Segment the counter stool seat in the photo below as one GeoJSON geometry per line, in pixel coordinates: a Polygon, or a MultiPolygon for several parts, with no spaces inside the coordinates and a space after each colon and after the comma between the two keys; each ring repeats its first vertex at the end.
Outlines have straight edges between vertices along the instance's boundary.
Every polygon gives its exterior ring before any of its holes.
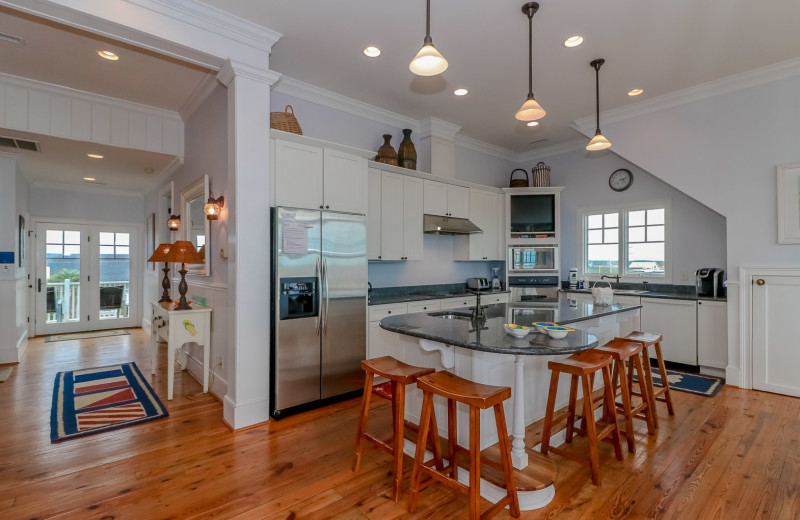
{"type": "Polygon", "coordinates": [[[510,446],[502,403],[512,395],[509,387],[493,386],[471,382],[444,370],[418,378],[417,385],[424,393],[420,423],[419,438],[425,438],[432,429],[434,437],[438,438],[432,396],[438,395],[448,399],[448,457],[449,465],[446,469],[442,467],[441,454],[434,453],[434,458],[429,463],[424,462],[425,446],[418,442],[413,467],[409,513],[415,512],[421,484],[421,474],[425,473],[434,479],[469,495],[469,520],[488,519],[507,506],[515,519],[520,515],[514,472],[511,465],[510,446]],[[481,452],[480,447],[480,410],[493,408],[498,433],[501,463],[505,481],[506,495],[480,515],[481,452]],[[457,454],[460,449],[457,444],[456,403],[466,404],[470,411],[469,486],[459,482],[457,454]]]}
{"type": "Polygon", "coordinates": [[[633,418],[639,418],[645,420],[648,430],[648,434],[653,435],[655,432],[649,395],[641,359],[641,354],[643,347],[641,343],[620,338],[616,338],[594,350],[607,353],[613,357],[612,390],[616,399],[618,383],[621,379],[619,386],[621,391],[622,405],[616,404],[617,411],[622,414],[625,422],[625,434],[629,453],[635,453],[635,447],[633,431],[633,418]],[[634,370],[637,374],[642,401],[638,406],[633,407],[631,396],[633,382],[632,377],[634,370]],[[626,370],[626,361],[630,362],[631,366],[626,370]]]}
{"type": "Polygon", "coordinates": [[[611,367],[613,359],[610,354],[594,349],[574,354],[562,360],[549,362],[548,367],[551,371],[551,378],[541,446],[541,452],[546,455],[551,452],[590,466],[593,484],[600,486],[601,481],[599,463],[598,444],[599,440],[607,440],[613,445],[617,459],[622,460],[619,430],[612,386],[611,367]],[[550,438],[554,425],[566,419],[566,442],[570,444],[574,433],[585,434],[588,440],[589,450],[589,459],[563,449],[550,446],[550,438]],[[570,393],[568,410],[554,418],[555,404],[560,373],[570,374],[571,378],[570,393]],[[577,390],[579,378],[582,384],[583,400],[582,428],[575,427],[577,390]],[[603,395],[596,404],[592,394],[594,376],[598,371],[602,372],[604,383],[603,395]],[[604,406],[604,419],[608,422],[599,432],[593,414],[597,404],[604,406]]]}
{"type": "MultiPolygon", "coordinates": [[[[394,502],[398,502],[401,492],[403,469],[403,459],[404,429],[405,425],[404,414],[405,386],[416,382],[418,377],[435,372],[433,368],[416,367],[402,362],[390,356],[379,357],[361,361],[361,367],[366,373],[364,392],[362,398],[362,408],[359,422],[354,456],[353,471],[358,472],[360,468],[363,449],[363,440],[366,439],[393,455],[393,470],[394,474],[393,491],[394,502]],[[393,438],[390,444],[377,438],[366,431],[369,408],[375,375],[386,378],[391,382],[392,392],[392,408],[393,438]]],[[[432,448],[438,452],[438,441],[432,448]]],[[[425,444],[424,439],[421,444],[425,444]]]]}
{"type": "Polygon", "coordinates": [[[638,331],[635,331],[625,337],[625,339],[641,343],[643,347],[642,354],[649,395],[653,412],[653,419],[655,428],[659,428],[658,419],[658,415],[656,409],[656,403],[661,402],[665,403],[670,416],[674,416],[674,411],[666,369],[661,349],[662,334],[638,331]],[[657,389],[654,384],[651,369],[649,348],[654,346],[660,377],[661,377],[662,387],[657,389]]]}

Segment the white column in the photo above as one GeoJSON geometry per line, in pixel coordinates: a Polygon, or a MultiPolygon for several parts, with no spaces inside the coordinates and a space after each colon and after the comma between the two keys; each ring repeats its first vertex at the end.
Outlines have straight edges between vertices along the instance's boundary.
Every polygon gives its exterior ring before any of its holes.
{"type": "Polygon", "coordinates": [[[269,328],[270,306],[270,229],[269,222],[270,174],[269,165],[270,87],[280,76],[276,73],[229,60],[219,73],[219,80],[228,87],[228,186],[225,203],[228,208],[229,291],[228,296],[228,357],[225,362],[228,382],[227,393],[224,399],[224,419],[232,427],[237,429],[269,420],[269,399],[270,343],[269,328]]]}
{"type": "Polygon", "coordinates": [[[513,402],[512,437],[513,437],[511,455],[512,465],[518,469],[522,469],[526,467],[528,463],[528,456],[525,450],[525,445],[524,441],[525,433],[525,420],[524,413],[525,409],[524,388],[524,356],[516,354],[514,363],[515,367],[514,385],[512,398],[513,402]]]}

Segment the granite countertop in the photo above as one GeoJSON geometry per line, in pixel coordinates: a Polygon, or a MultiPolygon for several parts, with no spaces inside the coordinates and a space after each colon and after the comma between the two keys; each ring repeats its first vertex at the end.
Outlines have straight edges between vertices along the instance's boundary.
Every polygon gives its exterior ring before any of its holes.
{"type": "MultiPolygon", "coordinates": [[[[652,298],[665,299],[695,300],[710,301],[714,301],[727,302],[727,297],[698,296],[695,292],[677,292],[653,290],[653,291],[648,290],[635,294],[628,293],[618,294],[621,296],[628,296],[652,298]]],[[[585,289],[579,290],[562,288],[560,292],[568,293],[591,294],[591,289],[585,289]]]]}
{"type": "MultiPolygon", "coordinates": [[[[514,338],[503,329],[509,309],[533,309],[541,307],[534,304],[493,304],[486,309],[487,318],[480,328],[470,318],[470,310],[465,308],[427,313],[417,313],[387,317],[381,320],[380,326],[389,331],[478,351],[517,355],[557,355],[574,353],[592,348],[597,345],[597,338],[583,331],[577,330],[569,333],[564,339],[556,340],[544,334],[533,331],[524,338],[514,338]],[[440,315],[455,315],[450,320],[440,315]]],[[[572,306],[567,298],[562,298],[560,302],[546,308],[559,310],[557,323],[566,325],[571,323],[631,310],[639,309],[641,305],[626,305],[596,306],[590,303],[582,303],[572,306]]]]}
{"type": "MultiPolygon", "coordinates": [[[[448,291],[441,291],[431,290],[427,292],[415,293],[401,293],[397,292],[368,294],[368,305],[378,305],[416,301],[421,301],[437,299],[468,297],[474,296],[474,293],[459,289],[448,291]]],[[[488,290],[481,290],[481,295],[487,295],[508,293],[511,291],[505,290],[494,291],[488,290]]]]}

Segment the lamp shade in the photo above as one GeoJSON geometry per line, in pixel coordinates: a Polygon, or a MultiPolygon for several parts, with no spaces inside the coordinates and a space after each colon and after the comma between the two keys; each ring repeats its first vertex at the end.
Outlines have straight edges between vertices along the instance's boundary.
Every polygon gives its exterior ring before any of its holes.
{"type": "Polygon", "coordinates": [[[148,262],[168,262],[167,256],[173,244],[165,243],[161,243],[158,247],[147,261],[148,262]]]}
{"type": "Polygon", "coordinates": [[[533,97],[532,95],[529,95],[527,99],[515,115],[516,119],[523,121],[534,121],[540,119],[546,115],[546,112],[533,97]]]}
{"type": "Polygon", "coordinates": [[[445,71],[448,67],[448,62],[438,50],[434,47],[432,43],[425,43],[421,49],[410,63],[409,68],[414,74],[422,76],[432,76],[437,75],[445,71]]]}
{"type": "Polygon", "coordinates": [[[171,215],[167,222],[168,228],[171,230],[176,230],[180,228],[180,216],[178,215],[171,215]]]}
{"type": "Polygon", "coordinates": [[[204,259],[202,255],[198,253],[197,249],[193,243],[189,241],[176,241],[169,250],[166,262],[193,264],[200,264],[204,263],[204,259]]]}
{"type": "Polygon", "coordinates": [[[598,130],[595,135],[587,145],[586,150],[594,151],[597,150],[602,150],[610,147],[611,143],[598,130]]]}

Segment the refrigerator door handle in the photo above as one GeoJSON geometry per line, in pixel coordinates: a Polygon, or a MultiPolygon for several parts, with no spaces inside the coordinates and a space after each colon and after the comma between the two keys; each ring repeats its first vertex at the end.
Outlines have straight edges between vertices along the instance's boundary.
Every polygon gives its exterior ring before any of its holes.
{"type": "MultiPolygon", "coordinates": [[[[317,257],[315,265],[315,277],[317,280],[317,289],[319,292],[321,285],[321,262],[319,257],[317,257]]],[[[321,322],[322,318],[321,313],[318,309],[317,315],[315,319],[315,331],[317,336],[321,335],[320,334],[321,328],[321,322]]]]}
{"type": "Polygon", "coordinates": [[[323,257],[323,272],[324,278],[325,300],[325,313],[323,327],[323,334],[327,333],[329,303],[328,271],[327,258],[323,257]]]}

